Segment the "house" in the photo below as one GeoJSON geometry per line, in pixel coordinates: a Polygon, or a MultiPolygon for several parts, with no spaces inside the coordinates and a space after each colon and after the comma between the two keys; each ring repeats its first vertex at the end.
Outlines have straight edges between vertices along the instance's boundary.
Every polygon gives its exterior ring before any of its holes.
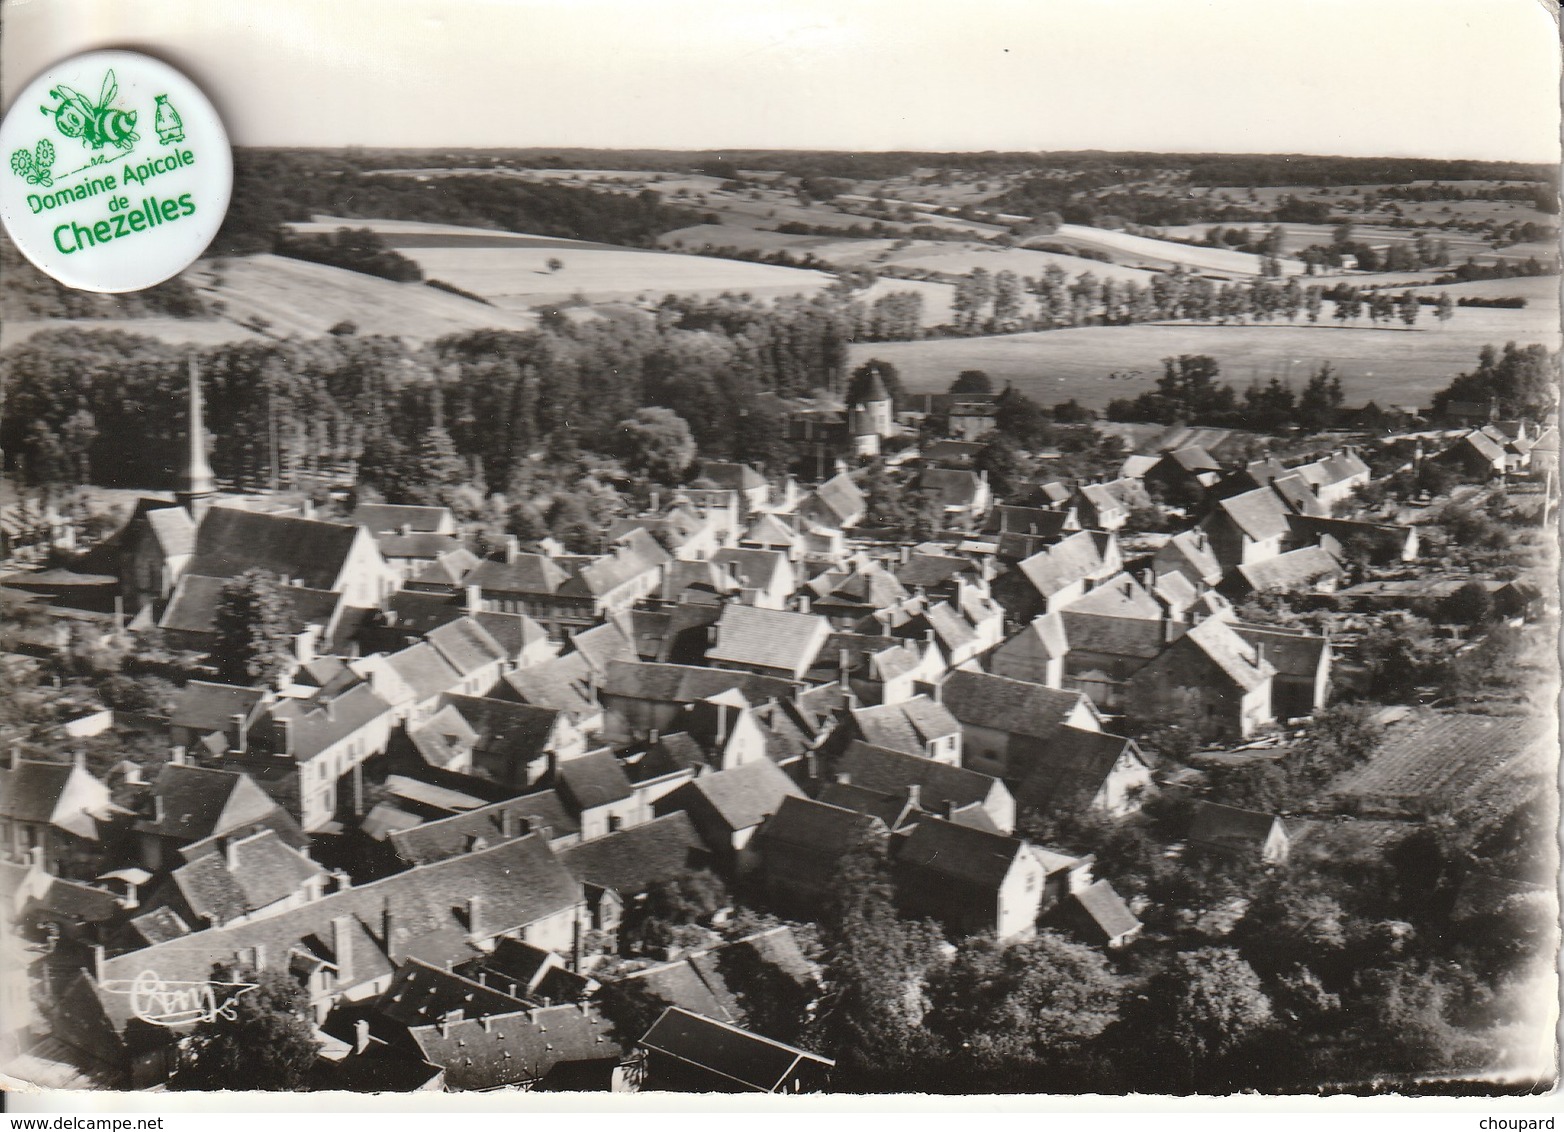
{"type": "Polygon", "coordinates": [[[1043,550],[1021,561],[1014,570],[995,583],[994,595],[1013,617],[1024,621],[1060,609],[1082,596],[1095,584],[1121,571],[1122,560],[1116,536],[1109,532],[1080,531],[1069,535],[1043,550]]]}
{"type": "Polygon", "coordinates": [[[170,715],[170,744],[177,750],[191,750],[202,744],[211,753],[220,753],[238,741],[238,733],[256,725],[274,696],[269,689],[246,687],[190,679],[180,691],[170,715]]]}
{"type": "Polygon", "coordinates": [[[895,704],[912,697],[919,683],[930,684],[936,682],[945,670],[944,658],[931,643],[906,640],[898,637],[852,633],[832,633],[806,679],[813,684],[828,683],[835,680],[866,704],[895,704]]]}
{"type": "Polygon", "coordinates": [[[640,824],[650,817],[645,799],[637,792],[613,751],[605,748],[557,763],[552,782],[562,801],[580,825],[583,842],[640,824]]]}
{"type": "Polygon", "coordinates": [[[986,472],[931,467],[923,470],[916,479],[913,490],[939,509],[945,518],[945,522],[959,528],[970,528],[987,513],[992,503],[992,496],[986,472]]]}
{"type": "Polygon", "coordinates": [[[1270,480],[1269,487],[1295,515],[1314,516],[1327,516],[1331,509],[1317,494],[1318,488],[1298,470],[1291,470],[1270,480]]]}
{"type": "Polygon", "coordinates": [[[750,514],[763,510],[769,501],[770,490],[766,479],[750,465],[735,462],[704,461],[700,466],[695,482],[708,481],[713,487],[735,493],[742,502],[742,514],[750,514]]]}
{"type": "Polygon", "coordinates": [[[628,1053],[616,1036],[614,1024],[592,1004],[567,1003],[469,1019],[456,1015],[406,1029],[420,1062],[443,1068],[444,1087],[448,1092],[545,1091],[557,1090],[623,1091],[629,1088],[628,1053]]]}
{"type": "Polygon", "coordinates": [[[654,885],[675,880],[705,863],[707,856],[702,840],[686,813],[674,811],[633,827],[618,830],[561,851],[558,860],[582,884],[593,930],[617,931],[625,908],[646,894],[654,885]]]}
{"type": "Polygon", "coordinates": [[[676,1007],[668,1007],[638,1043],[647,1055],[645,1088],[681,1092],[700,1092],[789,1094],[824,1091],[836,1062],[809,1052],[676,1007]]]}
{"type": "Polygon", "coordinates": [[[357,810],[362,796],[362,763],[386,750],[393,721],[392,709],[367,682],[356,682],[342,691],[320,691],[313,696],[280,698],[270,703],[256,726],[240,733],[236,741],[214,759],[222,769],[239,770],[251,775],[265,789],[275,793],[304,830],[311,832],[322,829],[334,818],[341,802],[357,810]],[[352,775],[351,800],[339,798],[339,782],[352,775]]]}
{"type": "Polygon", "coordinates": [[[0,851],[6,860],[23,865],[38,860],[46,872],[69,877],[94,875],[105,823],[113,816],[109,788],[87,771],[81,755],[70,764],[22,759],[14,747],[9,766],[0,770],[0,851]]]}
{"type": "Polygon", "coordinates": [[[1036,617],[1015,635],[1004,641],[987,654],[984,661],[987,671],[995,675],[1056,688],[1064,688],[1064,665],[1069,648],[1061,612],[1056,612],[1036,617]]]}
{"type": "Polygon", "coordinates": [[[1241,638],[1254,647],[1261,658],[1273,665],[1276,670],[1272,686],[1273,713],[1278,720],[1289,720],[1312,716],[1324,708],[1329,693],[1333,651],[1329,638],[1304,631],[1277,626],[1257,626],[1234,623],[1233,628],[1241,638]]]}
{"type": "Polygon", "coordinates": [[[1280,817],[1202,800],[1196,804],[1187,838],[1188,843],[1218,854],[1236,857],[1253,863],[1280,864],[1285,862],[1289,853],[1290,843],[1285,824],[1280,817]]]}
{"type": "Polygon", "coordinates": [[[1045,869],[1026,841],[948,821],[928,817],[894,840],[892,870],[898,906],[908,916],[936,918],[961,935],[991,933],[999,942],[1033,935],[1043,900],[1045,869]]]}
{"type": "Polygon", "coordinates": [[[1268,487],[1220,500],[1210,514],[1201,523],[1213,555],[1225,571],[1271,558],[1283,552],[1291,531],[1286,508],[1277,494],[1268,487]]]}
{"type": "Polygon", "coordinates": [[[287,586],[340,594],[347,605],[377,609],[400,584],[400,578],[387,565],[372,535],[363,527],[229,506],[209,507],[196,529],[193,553],[185,574],[227,580],[249,569],[260,569],[275,575],[287,586]]]}
{"type": "Polygon", "coordinates": [[[852,741],[832,765],[836,784],[850,785],[880,794],[908,798],[923,811],[955,821],[958,813],[976,808],[983,812],[997,831],[1008,834],[1015,829],[1016,801],[1000,779],[955,765],[859,741],[852,741]]]}
{"type": "Polygon", "coordinates": [[[798,514],[806,522],[816,526],[844,531],[860,522],[866,513],[867,499],[855,482],[844,471],[820,484],[800,502],[798,514]]]}
{"type": "Polygon", "coordinates": [[[850,629],[877,612],[905,603],[911,595],[902,583],[893,574],[874,562],[859,562],[849,570],[827,570],[818,575],[805,585],[808,611],[827,617],[835,628],[850,629]]]}
{"type": "Polygon", "coordinates": [[[581,888],[536,834],[364,884],[348,886],[278,914],[179,936],[168,941],[104,958],[68,984],[58,998],[53,1032],[62,1042],[97,1059],[122,1065],[140,1088],[158,1084],[173,1067],[175,1044],[190,1025],[149,1026],[137,1018],[130,989],[141,972],[155,969],[164,980],[199,983],[210,980],[214,966],[280,971],[298,979],[317,1023],[340,1001],[365,1002],[387,990],[397,965],[413,957],[438,966],[474,959],[508,937],[553,950],[569,951],[582,928],[585,907],[581,888]]]}
{"type": "Polygon", "coordinates": [[[1226,589],[1233,598],[1253,593],[1277,592],[1288,593],[1333,593],[1347,573],[1338,558],[1323,546],[1311,545],[1288,551],[1260,561],[1238,565],[1226,589]]]}
{"type": "Polygon", "coordinates": [[[1540,433],[1532,442],[1529,454],[1529,469],[1533,475],[1556,475],[1558,470],[1559,435],[1557,427],[1549,426],[1540,433]]]}
{"type": "Polygon", "coordinates": [[[647,530],[636,528],[623,533],[613,540],[616,545],[611,553],[599,557],[568,560],[575,576],[561,588],[561,593],[573,598],[583,594],[590,598],[593,617],[599,619],[629,610],[634,604],[658,589],[663,569],[673,558],[647,530]]]}
{"type": "Polygon", "coordinates": [[[1231,738],[1246,738],[1273,719],[1272,684],[1276,670],[1222,618],[1208,618],[1195,625],[1129,678],[1125,695],[1125,712],[1139,719],[1158,719],[1182,725],[1196,731],[1231,738]]]}
{"type": "Polygon", "coordinates": [[[759,515],[742,534],[737,542],[740,547],[772,551],[783,554],[794,563],[805,556],[807,536],[794,528],[787,517],[772,513],[759,515]]]}
{"type": "Polygon", "coordinates": [[[512,547],[502,559],[484,559],[462,579],[464,587],[476,587],[484,611],[526,614],[544,626],[555,641],[563,641],[572,629],[587,629],[598,622],[591,596],[578,587],[567,588],[572,576],[563,566],[547,556],[520,552],[512,547]]]}
{"type": "Polygon", "coordinates": [[[1354,449],[1349,447],[1333,451],[1324,458],[1298,466],[1293,470],[1307,480],[1319,501],[1328,509],[1346,501],[1357,490],[1370,482],[1371,470],[1354,449]]]}
{"type": "Polygon", "coordinates": [[[1108,881],[1100,879],[1067,895],[1057,915],[1059,922],[1074,934],[1089,944],[1115,950],[1125,947],[1140,934],[1143,925],[1108,881]]]}
{"type": "MultiPolygon", "coordinates": [[[[292,638],[291,653],[298,663],[308,662],[319,652],[346,652],[351,633],[344,630],[357,625],[345,595],[337,592],[290,585],[278,588],[286,603],[288,632],[292,638]]],[[[157,624],[172,645],[206,653],[216,645],[219,634],[218,613],[224,588],[230,580],[186,572],[178,582],[157,624]]]]}
{"type": "Polygon", "coordinates": [[[949,675],[942,689],[942,703],[962,726],[962,765],[1010,781],[1017,776],[1012,773],[1011,756],[1029,745],[1027,741],[1046,737],[1054,726],[1064,725],[1101,731],[1101,717],[1085,695],[971,670],[956,670],[949,675]]]}
{"type": "Polygon", "coordinates": [[[962,764],[962,725],[940,700],[921,694],[897,703],[848,709],[841,734],[844,740],[858,739],[872,745],[902,752],[955,767],[962,764]]]}
{"type": "Polygon", "coordinates": [[[555,763],[586,753],[586,738],[567,712],[484,697],[445,695],[437,711],[421,723],[408,726],[408,739],[427,765],[445,771],[475,776],[518,789],[528,789],[547,777],[555,763]]]}
{"type": "Polygon", "coordinates": [[[376,504],[360,503],[349,518],[352,523],[368,530],[375,535],[406,534],[420,534],[456,536],[459,530],[454,515],[448,507],[437,506],[376,504]]]}
{"type": "Polygon", "coordinates": [[[215,844],[264,829],[273,830],[289,847],[302,848],[308,841],[295,820],[248,775],[176,761],[163,764],[138,807],[139,817],[133,824],[139,864],[155,874],[185,859],[184,851],[201,843],[215,844]]]}
{"type": "Polygon", "coordinates": [[[1156,789],[1150,763],[1133,739],[1059,724],[1045,736],[1014,741],[1010,755],[1016,805],[1025,811],[1078,813],[1093,811],[1117,818],[1139,810],[1156,789]]]}
{"type": "Polygon", "coordinates": [[[717,516],[723,512],[704,513],[682,505],[674,505],[664,512],[654,512],[615,519],[610,525],[608,533],[610,541],[617,541],[637,530],[647,534],[672,557],[673,561],[695,562],[705,560],[729,540],[727,531],[717,516]]]}
{"type": "Polygon", "coordinates": [[[1063,664],[1063,688],[1084,693],[1100,711],[1123,712],[1129,679],[1187,630],[1187,625],[1171,618],[1153,596],[1126,575],[1120,586],[1105,585],[1059,615],[1069,647],[1063,664]]]}
{"type": "Polygon", "coordinates": [[[1188,445],[1164,452],[1156,462],[1142,472],[1141,477],[1149,488],[1153,485],[1162,492],[1164,498],[1177,502],[1199,499],[1220,477],[1223,467],[1205,448],[1198,445],[1188,445]]]}
{"type": "MultiPolygon", "coordinates": [[[[425,865],[536,833],[556,852],[581,842],[581,826],[554,789],[546,789],[426,821],[416,818],[399,828],[388,828],[383,837],[396,859],[404,866],[425,865]]],[[[365,832],[371,832],[366,817],[365,832]]]]}
{"type": "Polygon", "coordinates": [[[880,819],[845,808],[789,795],[755,833],[753,841],[764,886],[770,898],[780,906],[808,916],[817,913],[831,891],[843,858],[864,846],[889,835],[888,827],[880,819]]]}
{"type": "Polygon", "coordinates": [[[167,907],[189,926],[223,927],[278,914],[320,898],[326,890],[327,872],[296,847],[289,845],[273,829],[263,829],[226,840],[221,846],[212,842],[169,875],[171,883],[164,899],[148,898],[148,908],[167,907]]]}
{"type": "Polygon", "coordinates": [[[803,792],[768,758],[723,770],[701,774],[653,803],[655,814],[686,813],[704,843],[725,867],[746,872],[755,864],[749,842],[768,817],[777,812],[787,797],[803,797],[803,792]]]}
{"type": "Polygon", "coordinates": [[[134,512],[124,527],[112,537],[111,542],[117,554],[121,591],[127,613],[134,613],[151,604],[158,613],[188,566],[195,544],[195,525],[188,510],[176,503],[144,498],[137,501],[134,512]]]}
{"type": "Polygon", "coordinates": [[[789,556],[781,551],[740,547],[719,550],[711,557],[714,564],[725,569],[738,584],[743,603],[765,609],[781,610],[787,608],[788,601],[798,585],[798,579],[789,556]]]}
{"type": "Polygon", "coordinates": [[[1174,535],[1153,555],[1152,564],[1153,573],[1159,576],[1171,572],[1181,573],[1199,591],[1215,586],[1221,581],[1224,571],[1204,530],[1198,527],[1174,535]]]}
{"type": "MultiPolygon", "coordinates": [[[[921,591],[930,598],[956,600],[964,588],[987,588],[988,581],[984,567],[972,559],[964,556],[924,551],[910,553],[893,571],[896,580],[907,590],[915,593],[921,591]]],[[[1000,513],[1008,509],[1000,507],[1000,513]]]]}
{"type": "Polygon", "coordinates": [[[982,591],[973,587],[962,587],[956,603],[941,601],[931,604],[925,599],[915,598],[899,607],[876,614],[876,620],[888,627],[892,636],[899,638],[931,640],[943,656],[942,667],[958,667],[964,665],[995,645],[1003,638],[1004,610],[982,591]]]}
{"type": "Polygon", "coordinates": [[[454,582],[476,565],[479,559],[462,545],[454,534],[422,533],[407,530],[375,534],[375,543],[390,570],[404,582],[413,578],[428,584],[443,574],[454,582]]]}
{"type": "Polygon", "coordinates": [[[1436,461],[1452,467],[1468,478],[1485,479],[1502,476],[1506,472],[1507,460],[1503,444],[1480,430],[1472,430],[1459,438],[1432,458],[1436,461]]]}
{"type": "Polygon", "coordinates": [[[741,670],[781,679],[801,680],[814,665],[832,630],[829,621],[821,616],[737,605],[727,605],[714,626],[714,638],[706,657],[712,667],[741,670]]]}
{"type": "Polygon", "coordinates": [[[1321,542],[1328,536],[1336,541],[1346,556],[1360,554],[1369,562],[1376,565],[1414,562],[1417,558],[1420,546],[1417,527],[1411,524],[1381,523],[1336,518],[1295,515],[1289,517],[1295,542],[1302,544],[1321,542]]]}
{"type": "Polygon", "coordinates": [[[604,733],[614,741],[645,740],[654,733],[675,732],[685,725],[684,706],[737,690],[748,705],[757,708],[794,696],[798,686],[790,680],[745,671],[687,665],[611,661],[598,693],[607,716],[604,733]]]}

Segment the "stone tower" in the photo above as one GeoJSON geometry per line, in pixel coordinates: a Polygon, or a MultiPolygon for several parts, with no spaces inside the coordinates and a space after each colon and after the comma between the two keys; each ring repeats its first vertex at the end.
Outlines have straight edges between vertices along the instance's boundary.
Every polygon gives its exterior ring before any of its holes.
{"type": "Polygon", "coordinates": [[[855,455],[876,456],[881,448],[880,441],[894,433],[891,397],[878,371],[871,368],[864,379],[857,383],[848,407],[849,425],[855,455]]]}

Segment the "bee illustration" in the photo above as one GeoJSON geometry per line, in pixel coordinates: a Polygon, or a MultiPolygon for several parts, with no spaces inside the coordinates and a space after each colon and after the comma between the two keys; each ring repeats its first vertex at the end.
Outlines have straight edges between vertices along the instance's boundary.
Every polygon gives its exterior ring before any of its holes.
{"type": "Polygon", "coordinates": [[[140,138],[135,131],[137,112],[112,109],[109,104],[118,92],[117,80],[111,69],[105,76],[100,97],[96,104],[79,92],[62,83],[49,93],[60,102],[56,105],[41,107],[43,113],[54,117],[56,126],[62,135],[81,139],[84,144],[95,150],[107,144],[129,151],[140,138]]]}

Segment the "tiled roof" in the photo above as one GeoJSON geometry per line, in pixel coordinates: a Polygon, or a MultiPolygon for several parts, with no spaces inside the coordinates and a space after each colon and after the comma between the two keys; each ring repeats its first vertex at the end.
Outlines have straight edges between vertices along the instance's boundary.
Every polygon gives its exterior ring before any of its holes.
{"type": "Polygon", "coordinates": [[[1123,737],[1066,726],[1052,728],[1037,749],[1028,752],[1028,763],[1016,791],[1017,802],[1021,805],[1046,811],[1063,807],[1078,809],[1085,806],[1101,790],[1118,761],[1127,753],[1144,762],[1134,741],[1123,737]]]}
{"type": "Polygon", "coordinates": [[[1240,687],[1246,691],[1253,690],[1275,674],[1275,667],[1259,656],[1254,646],[1245,641],[1222,619],[1208,618],[1188,630],[1181,640],[1195,646],[1209,658],[1240,687]]]}
{"type": "Polygon", "coordinates": [[[601,676],[613,661],[638,662],[640,657],[635,645],[619,625],[609,622],[572,634],[569,644],[570,651],[581,654],[591,671],[601,676]]]}
{"type": "Polygon", "coordinates": [[[1256,648],[1257,652],[1275,667],[1279,674],[1312,679],[1316,676],[1320,663],[1329,643],[1326,637],[1304,631],[1268,626],[1255,626],[1236,623],[1232,626],[1240,637],[1256,648]]]}
{"type": "Polygon", "coordinates": [[[470,617],[499,645],[508,658],[518,657],[526,648],[547,638],[547,630],[532,618],[524,614],[489,612],[477,612],[470,617]]]}
{"type": "Polygon", "coordinates": [[[312,880],[324,877],[326,872],[313,861],[281,841],[270,829],[234,841],[226,853],[213,849],[173,871],[172,877],[192,910],[204,918],[222,923],[246,915],[292,896],[312,880]]]}
{"type": "Polygon", "coordinates": [[[713,461],[704,461],[700,466],[698,478],[709,480],[718,487],[730,490],[747,491],[766,486],[766,480],[752,467],[744,463],[713,461]]]}
{"type": "Polygon", "coordinates": [[[1058,611],[1035,618],[1015,635],[1004,642],[995,651],[996,656],[1014,648],[1038,648],[1042,656],[1048,659],[1060,658],[1067,654],[1070,648],[1062,613],[1058,611]]]}
{"type": "Polygon", "coordinates": [[[455,1091],[483,1091],[539,1083],[558,1067],[597,1060],[617,1063],[625,1053],[615,1035],[615,1025],[590,1004],[566,1004],[443,1024],[435,1023],[411,1028],[408,1033],[426,1061],[444,1067],[446,1088],[455,1091]]]}
{"type": "Polygon", "coordinates": [[[1069,535],[1046,549],[1020,562],[1017,568],[1042,597],[1048,597],[1076,583],[1089,578],[1103,568],[1103,559],[1097,543],[1090,531],[1080,531],[1069,535]]]}
{"type": "MultiPolygon", "coordinates": [[[[179,580],[159,623],[159,628],[192,633],[215,633],[217,629],[217,613],[222,590],[230,578],[205,576],[188,570],[179,580]]],[[[298,633],[309,624],[328,626],[342,601],[341,595],[333,591],[284,585],[280,591],[287,604],[287,613],[290,632],[298,633]]]]}
{"type": "Polygon", "coordinates": [[[1273,815],[1201,800],[1196,804],[1188,836],[1191,842],[1230,849],[1259,848],[1269,836],[1277,819],[1273,815]]]}
{"type": "Polygon", "coordinates": [[[203,732],[224,730],[231,724],[233,715],[243,715],[248,718],[256,706],[266,698],[266,690],[192,680],[181,690],[170,718],[170,725],[203,732]]]}
{"type": "Polygon", "coordinates": [[[900,844],[894,859],[898,868],[915,869],[962,885],[997,891],[1025,845],[1021,840],[930,817],[918,823],[900,844]]]}
{"type": "Polygon", "coordinates": [[[138,831],[174,838],[184,842],[194,842],[239,829],[267,818],[276,808],[276,803],[249,777],[241,773],[182,764],[163,764],[152,784],[152,794],[162,800],[163,821],[143,820],[137,823],[138,831]]]}
{"type": "Polygon", "coordinates": [[[306,761],[332,745],[354,734],[391,711],[390,706],[376,694],[371,686],[366,683],[356,685],[338,695],[313,700],[285,699],[273,703],[267,710],[267,715],[272,721],[290,720],[292,724],[292,757],[301,762],[306,761]]]}
{"type": "Polygon", "coordinates": [[[1289,531],[1285,508],[1276,493],[1269,488],[1261,488],[1222,500],[1217,505],[1243,533],[1255,541],[1284,537],[1289,531]]]}
{"type": "Polygon", "coordinates": [[[1153,560],[1157,571],[1176,569],[1191,574],[1193,578],[1207,585],[1214,585],[1221,580],[1223,571],[1211,548],[1210,542],[1201,530],[1192,530],[1176,533],[1156,554],[1153,560]]]}
{"type": "Polygon", "coordinates": [[[1098,517],[1127,511],[1128,509],[1119,497],[1104,484],[1087,484],[1080,488],[1081,497],[1091,507],[1098,517]]]}
{"type": "Polygon", "coordinates": [[[1284,591],[1309,588],[1326,579],[1339,579],[1346,573],[1339,562],[1326,548],[1317,545],[1303,547],[1263,560],[1238,566],[1237,571],[1254,591],[1284,591]]]}
{"type": "MultiPolygon", "coordinates": [[[[581,883],[616,892],[625,899],[643,893],[655,884],[676,879],[703,863],[704,845],[685,812],[673,812],[643,824],[620,830],[564,850],[558,855],[561,862],[581,883]]],[[[771,767],[770,763],[754,764],[771,767]]]]}
{"type": "Polygon", "coordinates": [[[1306,478],[1294,471],[1274,478],[1269,486],[1285,503],[1293,512],[1303,515],[1324,515],[1328,508],[1320,500],[1306,478]]]}
{"type": "Polygon", "coordinates": [[[466,582],[468,576],[482,561],[468,549],[460,546],[446,551],[422,567],[412,576],[415,581],[422,584],[454,588],[466,582]]]}
{"type": "Polygon", "coordinates": [[[1059,614],[1071,649],[1081,652],[1096,652],[1114,656],[1150,660],[1161,652],[1170,639],[1182,634],[1188,626],[1176,622],[1165,624],[1158,618],[1106,616],[1080,612],[1068,607],[1059,614]]]}
{"type": "Polygon", "coordinates": [[[590,714],[598,710],[588,694],[586,682],[574,668],[556,661],[552,661],[519,669],[504,676],[503,680],[510,693],[524,703],[579,715],[590,714]]]}
{"type": "Polygon", "coordinates": [[[579,812],[631,798],[634,792],[632,785],[619,760],[612,751],[604,749],[561,761],[556,772],[555,787],[579,812]]]}
{"type": "Polygon", "coordinates": [[[1206,471],[1219,471],[1221,466],[1206,449],[1197,445],[1181,447],[1167,453],[1165,457],[1187,472],[1196,473],[1206,471]]]}
{"type": "Polygon", "coordinates": [[[778,516],[771,514],[765,514],[756,519],[745,533],[741,542],[755,544],[764,547],[775,546],[791,548],[801,536],[778,516]]]}
{"type": "Polygon", "coordinates": [[[190,927],[170,908],[162,906],[143,913],[130,919],[129,923],[142,939],[149,945],[161,943],[180,938],[191,933],[190,927]]]}
{"type": "Polygon", "coordinates": [[[399,531],[404,526],[415,532],[433,532],[455,528],[454,517],[448,508],[437,506],[376,504],[360,504],[351,515],[352,522],[375,533],[386,533],[399,531]]]}
{"type": "Polygon", "coordinates": [[[750,1091],[773,1092],[783,1087],[801,1062],[806,1060],[828,1068],[835,1062],[805,1051],[675,1007],[669,1007],[640,1041],[640,1045],[650,1051],[672,1057],[686,1064],[707,1070],[750,1091]]]}
{"type": "Polygon", "coordinates": [[[876,819],[850,810],[800,797],[791,796],[784,799],[777,811],[757,831],[754,838],[761,843],[802,849],[812,853],[840,856],[862,845],[867,839],[885,832],[885,826],[876,819]]]}
{"type": "MultiPolygon", "coordinates": [[[[920,586],[930,588],[944,584],[964,573],[977,574],[977,566],[967,558],[935,554],[912,554],[907,561],[895,570],[895,577],[903,586],[912,589],[920,586]]],[[[1008,509],[1000,507],[1001,513],[1008,509]]]]}
{"type": "Polygon", "coordinates": [[[227,507],[212,507],[205,514],[196,532],[195,550],[186,572],[193,575],[216,578],[230,578],[252,568],[264,569],[307,588],[326,591],[335,589],[357,538],[362,537],[358,526],[227,507]]]}
{"type": "Polygon", "coordinates": [[[785,671],[801,672],[813,662],[830,631],[829,622],[821,616],[737,605],[724,606],[716,626],[716,641],[707,654],[709,660],[752,665],[785,671]]]}
{"type": "Polygon", "coordinates": [[[461,675],[441,654],[434,646],[426,642],[420,642],[387,657],[386,664],[413,693],[412,699],[416,701],[428,700],[460,684],[461,675]]]}
{"type": "Polygon", "coordinates": [[[985,774],[900,751],[855,741],[849,744],[836,765],[837,772],[847,774],[852,785],[905,798],[908,786],[917,785],[920,791],[920,805],[932,812],[941,813],[948,804],[959,808],[987,802],[992,796],[1006,792],[999,780],[985,774]]]}
{"type": "Polygon", "coordinates": [[[399,533],[377,534],[375,538],[376,545],[385,558],[435,561],[454,550],[462,548],[453,535],[415,532],[404,535],[399,533]]]}
{"type": "Polygon", "coordinates": [[[554,561],[542,555],[525,553],[515,556],[514,561],[487,559],[479,563],[463,580],[464,585],[477,585],[485,591],[522,594],[553,595],[569,580],[569,575],[554,561]]]}
{"type": "Polygon", "coordinates": [[[933,497],[944,507],[970,507],[976,502],[981,482],[977,474],[967,470],[940,468],[926,468],[918,477],[917,490],[933,497]]]}
{"type": "Polygon", "coordinates": [[[850,713],[855,725],[866,741],[873,745],[914,754],[925,754],[928,742],[960,733],[960,724],[948,708],[922,695],[894,704],[852,709],[850,713]]]}
{"type": "Polygon", "coordinates": [[[610,663],[602,685],[603,695],[672,703],[692,703],[731,690],[738,690],[750,704],[758,704],[789,697],[797,686],[786,680],[744,672],[685,665],[638,663],[615,661],[610,663]]]}
{"type": "Polygon", "coordinates": [[[182,505],[150,509],[145,512],[146,521],[153,533],[164,556],[168,558],[192,554],[195,544],[195,526],[188,511],[182,505]]]}
{"type": "Polygon", "coordinates": [[[752,761],[726,770],[698,776],[687,788],[702,795],[730,829],[737,831],[758,826],[769,816],[777,811],[787,797],[802,796],[802,792],[776,764],[768,759],[752,761]]]}
{"type": "Polygon", "coordinates": [[[1106,939],[1116,939],[1136,930],[1141,924],[1124,901],[1107,880],[1100,879],[1082,889],[1071,893],[1071,897],[1098,928],[1106,939]]]}
{"type": "Polygon", "coordinates": [[[719,550],[712,557],[711,561],[726,568],[732,576],[747,588],[769,588],[785,573],[788,563],[786,555],[782,552],[740,547],[719,550]]]}
{"type": "Polygon", "coordinates": [[[821,484],[814,491],[814,496],[835,518],[837,525],[842,525],[861,515],[866,505],[866,498],[856,483],[844,473],[835,476],[821,484]]]}
{"type": "Polygon", "coordinates": [[[1065,613],[1084,613],[1123,618],[1158,619],[1162,614],[1162,607],[1131,574],[1121,573],[1100,583],[1081,597],[1069,603],[1065,608],[1065,613]]]}
{"type": "Polygon", "coordinates": [[[1051,688],[1029,682],[965,670],[949,673],[942,690],[943,703],[953,716],[964,723],[1019,734],[1035,735],[1046,734],[1048,728],[1060,724],[1083,703],[1089,703],[1081,693],[1051,688]]]}
{"type": "Polygon", "coordinates": [[[493,1015],[510,1014],[527,1008],[532,1004],[496,985],[474,979],[413,958],[401,965],[388,989],[374,1001],[374,1009],[377,1014],[406,1026],[416,1026],[439,1022],[443,1016],[454,1013],[458,1018],[475,1019],[493,1015]]]}
{"type": "Polygon", "coordinates": [[[913,820],[922,815],[909,801],[905,792],[898,794],[875,790],[849,782],[826,782],[819,791],[816,800],[824,804],[850,810],[879,820],[892,830],[900,829],[904,824],[904,819],[913,820]]]}
{"type": "Polygon", "coordinates": [[[1152,584],[1152,593],[1161,602],[1165,603],[1174,610],[1186,610],[1196,602],[1200,595],[1194,583],[1181,572],[1170,570],[1155,577],[1152,584]]]}
{"type": "Polygon", "coordinates": [[[439,626],[426,634],[427,642],[434,646],[444,659],[464,677],[479,671],[488,666],[496,665],[505,659],[505,651],[474,618],[462,617],[439,626]]]}
{"type": "Polygon", "coordinates": [[[580,833],[580,825],[561,802],[557,793],[550,789],[495,803],[390,833],[387,839],[399,858],[413,865],[429,864],[507,841],[504,832],[507,814],[514,821],[515,837],[548,830],[551,841],[580,833]]]}

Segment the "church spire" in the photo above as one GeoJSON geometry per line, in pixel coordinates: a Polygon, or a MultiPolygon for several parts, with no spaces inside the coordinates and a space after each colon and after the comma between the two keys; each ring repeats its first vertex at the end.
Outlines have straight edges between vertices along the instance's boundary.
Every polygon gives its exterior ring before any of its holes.
{"type": "Polygon", "coordinates": [[[176,499],[198,521],[216,490],[215,478],[207,458],[200,382],[195,361],[192,356],[188,368],[188,453],[185,466],[176,482],[176,499]]]}

